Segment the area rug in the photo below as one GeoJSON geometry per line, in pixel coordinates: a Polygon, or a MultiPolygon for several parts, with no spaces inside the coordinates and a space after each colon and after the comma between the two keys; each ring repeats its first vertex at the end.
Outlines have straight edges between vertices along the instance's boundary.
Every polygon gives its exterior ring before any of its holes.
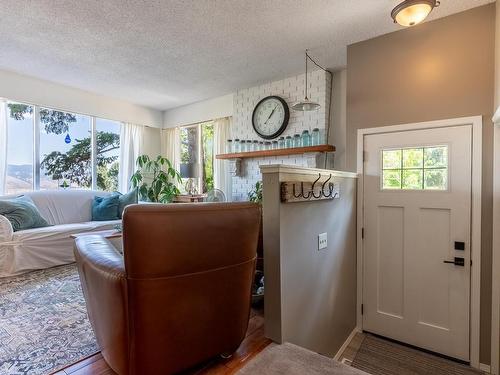
{"type": "Polygon", "coordinates": [[[18,276],[0,279],[0,375],[31,375],[48,374],[97,352],[98,348],[88,318],[76,266],[74,264],[33,272],[18,276]]]}
{"type": "Polygon", "coordinates": [[[356,368],[360,369],[374,375],[474,375],[483,374],[482,372],[475,370],[465,365],[402,345],[368,334],[364,339],[351,365],[356,368]]]}
{"type": "Polygon", "coordinates": [[[287,343],[281,345],[271,344],[254,358],[244,367],[237,372],[238,375],[324,375],[366,375],[366,373],[348,366],[329,358],[297,346],[287,343]]]}

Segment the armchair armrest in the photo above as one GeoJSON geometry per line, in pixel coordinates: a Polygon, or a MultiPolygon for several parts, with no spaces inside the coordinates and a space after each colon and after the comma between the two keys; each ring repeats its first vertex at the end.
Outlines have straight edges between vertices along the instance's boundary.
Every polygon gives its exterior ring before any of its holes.
{"type": "Polygon", "coordinates": [[[0,243],[12,241],[13,234],[13,230],[12,226],[10,222],[5,216],[1,215],[0,216],[0,243]]]}
{"type": "Polygon", "coordinates": [[[91,323],[103,356],[112,369],[118,373],[124,373],[128,360],[127,292],[127,281],[123,258],[109,241],[98,235],[83,236],[75,239],[75,256],[81,281],[83,293],[85,298],[89,317],[91,323]]]}
{"type": "Polygon", "coordinates": [[[77,260],[78,265],[83,264],[87,265],[103,276],[106,275],[109,277],[125,278],[125,271],[123,258],[108,240],[98,235],[90,235],[86,236],[75,238],[75,257],[77,260]]]}

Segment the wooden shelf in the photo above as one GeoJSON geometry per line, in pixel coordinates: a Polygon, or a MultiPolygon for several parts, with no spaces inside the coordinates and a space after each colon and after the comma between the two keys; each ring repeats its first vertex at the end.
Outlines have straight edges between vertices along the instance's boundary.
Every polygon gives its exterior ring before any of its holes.
{"type": "Polygon", "coordinates": [[[331,145],[319,145],[315,146],[301,147],[280,149],[266,150],[248,152],[232,153],[215,155],[217,159],[226,159],[249,158],[254,158],[274,156],[278,156],[299,154],[319,152],[331,152],[335,151],[335,147],[331,145]]]}

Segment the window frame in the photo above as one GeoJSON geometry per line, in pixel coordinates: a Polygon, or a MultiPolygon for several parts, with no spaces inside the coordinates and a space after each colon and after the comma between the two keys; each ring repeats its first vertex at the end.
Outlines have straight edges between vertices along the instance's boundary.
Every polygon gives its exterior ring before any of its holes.
{"type": "Polygon", "coordinates": [[[69,113],[89,117],[90,121],[91,137],[91,185],[90,190],[97,191],[97,139],[96,120],[99,119],[118,122],[122,126],[123,122],[121,121],[110,119],[57,108],[50,106],[45,106],[7,99],[7,105],[11,103],[17,103],[33,107],[33,146],[32,144],[33,150],[32,170],[33,176],[32,187],[32,191],[40,191],[40,181],[41,177],[40,172],[40,131],[41,127],[40,114],[40,108],[45,108],[56,111],[69,113]]]}
{"type": "Polygon", "coordinates": [[[447,143],[442,143],[438,144],[423,144],[408,146],[409,145],[401,146],[393,146],[386,148],[381,148],[379,154],[380,165],[379,188],[380,192],[432,192],[441,193],[450,191],[450,173],[449,173],[451,165],[449,157],[450,155],[451,145],[447,143]],[[447,153],[447,162],[446,167],[428,168],[425,167],[425,149],[432,148],[436,148],[438,147],[446,147],[447,153]],[[446,170],[446,189],[425,189],[425,170],[446,170]],[[409,150],[413,149],[422,149],[424,160],[421,168],[404,168],[403,164],[404,160],[404,150],[409,150]],[[416,189],[414,188],[408,189],[403,188],[403,177],[404,171],[410,171],[413,170],[417,170],[422,171],[422,189],[416,189]],[[384,188],[384,171],[401,171],[401,188],[384,188]],[[401,161],[400,168],[384,168],[384,151],[401,151],[401,161]]]}

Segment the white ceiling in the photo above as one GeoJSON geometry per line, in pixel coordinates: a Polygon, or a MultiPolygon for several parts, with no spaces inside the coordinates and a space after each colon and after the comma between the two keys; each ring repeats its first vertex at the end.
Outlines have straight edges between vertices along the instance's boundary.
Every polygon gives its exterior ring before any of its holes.
{"type": "MultiPolygon", "coordinates": [[[[332,69],[346,66],[346,45],[400,29],[391,21],[389,13],[400,0],[134,0],[0,0],[0,68],[55,82],[162,110],[225,94],[270,80],[283,78],[303,71],[303,50],[308,47],[317,61],[332,69]]],[[[432,12],[430,20],[495,1],[490,0],[441,0],[441,6],[432,12]]]]}

